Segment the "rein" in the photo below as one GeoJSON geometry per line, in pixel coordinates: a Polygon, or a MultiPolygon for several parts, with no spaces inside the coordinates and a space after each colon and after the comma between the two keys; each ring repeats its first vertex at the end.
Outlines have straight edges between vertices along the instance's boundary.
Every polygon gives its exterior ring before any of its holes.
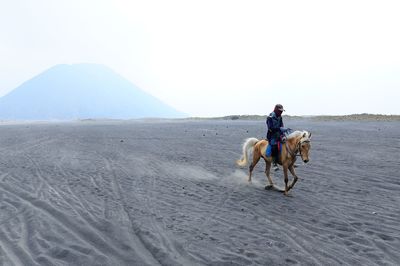
{"type": "Polygon", "coordinates": [[[303,141],[299,141],[299,142],[296,146],[296,147],[295,151],[292,151],[289,147],[287,141],[286,141],[285,145],[286,143],[286,148],[288,152],[292,157],[301,156],[301,151],[300,146],[305,142],[310,142],[309,140],[305,140],[303,141]]]}
{"type": "Polygon", "coordinates": [[[291,156],[294,157],[299,156],[301,156],[297,154],[299,149],[299,145],[297,145],[297,147],[295,151],[294,152],[289,148],[288,143],[286,140],[286,149],[291,156]]]}

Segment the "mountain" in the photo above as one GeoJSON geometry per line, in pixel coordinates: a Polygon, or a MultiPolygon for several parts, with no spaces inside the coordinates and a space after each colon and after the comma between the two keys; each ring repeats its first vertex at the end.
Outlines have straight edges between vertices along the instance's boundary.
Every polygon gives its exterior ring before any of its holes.
{"type": "Polygon", "coordinates": [[[185,117],[184,113],[178,111],[140,89],[129,81],[103,65],[89,64],[76,64],[72,65],[57,65],[27,81],[0,99],[0,119],[11,120],[32,120],[100,118],[123,119],[152,117],[169,118],[185,117]]]}

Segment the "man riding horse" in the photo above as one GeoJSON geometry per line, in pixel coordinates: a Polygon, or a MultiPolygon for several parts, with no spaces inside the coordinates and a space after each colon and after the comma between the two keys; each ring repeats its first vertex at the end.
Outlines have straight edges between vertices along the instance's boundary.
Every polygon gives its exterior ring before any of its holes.
{"type": "Polygon", "coordinates": [[[273,112],[268,116],[266,120],[267,128],[267,139],[269,143],[271,146],[271,155],[273,158],[273,167],[276,172],[279,169],[277,165],[279,161],[279,148],[278,146],[280,142],[281,138],[281,136],[289,130],[291,129],[285,128],[284,127],[283,121],[282,119],[282,115],[283,111],[285,111],[282,105],[280,104],[276,104],[273,112]]]}
{"type": "Polygon", "coordinates": [[[286,196],[294,186],[298,179],[294,168],[297,157],[299,155],[304,163],[309,162],[309,153],[311,146],[311,132],[305,131],[295,131],[290,133],[291,129],[284,127],[281,114],[284,110],[282,105],[278,104],[275,107],[273,112],[268,116],[266,121],[267,127],[267,140],[260,140],[256,138],[247,138],[242,145],[242,156],[236,162],[239,167],[244,167],[250,163],[248,181],[251,182],[252,178],[252,173],[255,167],[261,158],[263,158],[266,164],[265,173],[269,182],[265,187],[265,189],[276,188],[274,189],[282,190],[286,196]],[[270,174],[271,164],[274,163],[274,168],[278,169],[277,164],[282,164],[285,186],[284,190],[275,187],[270,174]],[[289,185],[288,174],[289,170],[293,177],[292,181],[289,185]],[[248,158],[252,154],[252,160],[248,158]]]}

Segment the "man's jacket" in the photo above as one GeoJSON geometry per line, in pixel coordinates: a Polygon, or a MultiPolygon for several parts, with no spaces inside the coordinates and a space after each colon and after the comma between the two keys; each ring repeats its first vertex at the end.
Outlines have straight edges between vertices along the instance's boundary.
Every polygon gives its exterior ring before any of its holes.
{"type": "Polygon", "coordinates": [[[272,112],[267,118],[266,122],[267,126],[267,139],[271,145],[273,145],[277,144],[278,140],[279,140],[281,135],[281,131],[285,131],[281,115],[279,117],[274,113],[276,112],[272,112]]]}

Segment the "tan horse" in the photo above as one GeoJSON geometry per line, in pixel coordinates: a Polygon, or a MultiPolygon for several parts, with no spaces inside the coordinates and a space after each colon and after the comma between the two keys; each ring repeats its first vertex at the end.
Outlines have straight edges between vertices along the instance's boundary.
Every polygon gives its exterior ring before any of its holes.
{"type": "MultiPolygon", "coordinates": [[[[283,167],[285,185],[284,194],[288,196],[288,191],[293,188],[298,179],[298,177],[295,172],[294,165],[297,155],[301,156],[303,162],[307,163],[309,160],[309,151],[311,146],[310,142],[311,138],[311,133],[307,131],[296,131],[287,136],[286,142],[282,144],[282,150],[278,161],[283,167]],[[288,186],[288,170],[290,171],[294,178],[291,184],[288,186]]],[[[243,154],[240,160],[236,162],[241,168],[248,164],[248,154],[251,149],[253,149],[253,161],[249,167],[249,174],[248,181],[251,182],[252,171],[262,156],[266,163],[265,175],[266,173],[269,183],[264,189],[274,188],[274,186],[270,173],[272,157],[266,155],[266,150],[268,146],[268,140],[259,140],[255,138],[247,138],[243,145],[243,154]]]]}

